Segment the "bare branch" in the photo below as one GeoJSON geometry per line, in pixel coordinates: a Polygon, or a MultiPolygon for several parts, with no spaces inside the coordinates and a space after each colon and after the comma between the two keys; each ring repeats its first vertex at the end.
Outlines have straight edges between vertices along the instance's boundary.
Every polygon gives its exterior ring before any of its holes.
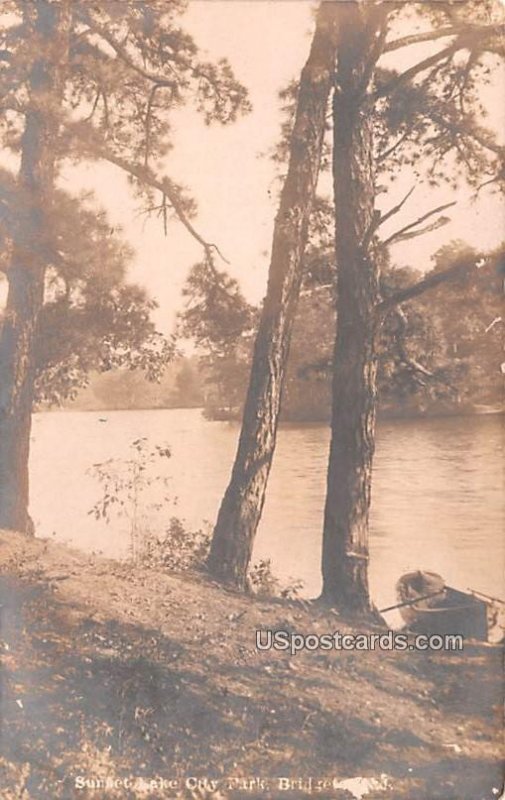
{"type": "Polygon", "coordinates": [[[110,126],[109,115],[109,108],[108,104],[107,95],[104,89],[102,89],[101,94],[101,95],[103,102],[103,107],[104,113],[105,123],[107,130],[110,126]]]}
{"type": "Polygon", "coordinates": [[[65,129],[65,135],[70,137],[93,158],[105,160],[119,168],[143,184],[161,192],[163,206],[167,199],[179,220],[194,239],[201,245],[204,250],[207,261],[212,265],[214,253],[218,255],[225,263],[229,263],[215,243],[207,241],[204,237],[200,235],[190,220],[184,208],[175,185],[168,177],[157,178],[150,167],[132,162],[108,149],[103,144],[94,134],[92,126],[81,122],[75,123],[67,122],[65,129]]]}
{"type": "Polygon", "coordinates": [[[86,122],[90,121],[93,117],[96,111],[101,95],[101,90],[98,90],[90,113],[85,119],[86,122]]]}
{"type": "Polygon", "coordinates": [[[447,221],[447,218],[441,218],[444,222],[438,221],[415,233],[409,234],[410,231],[420,225],[430,217],[447,209],[455,205],[457,201],[452,201],[452,202],[442,205],[428,212],[399,230],[393,234],[380,244],[384,247],[396,241],[403,240],[407,238],[412,238],[413,235],[419,235],[430,230],[434,230],[433,225],[439,226],[447,221]]]}
{"type": "Polygon", "coordinates": [[[500,183],[504,181],[505,175],[505,170],[502,168],[496,175],[489,179],[483,182],[477,186],[475,193],[476,196],[486,187],[495,183],[500,183]]]}
{"type": "Polygon", "coordinates": [[[430,232],[437,230],[441,227],[445,226],[450,221],[449,217],[443,216],[421,228],[415,229],[406,233],[395,235],[393,243],[389,239],[386,243],[382,243],[383,246],[387,244],[396,243],[404,241],[407,241],[430,232]]]}
{"type": "Polygon", "coordinates": [[[411,195],[414,190],[415,186],[413,186],[399,204],[383,215],[378,210],[374,211],[373,219],[363,239],[362,248],[366,250],[378,228],[388,219],[398,212],[411,195]]]}
{"type": "Polygon", "coordinates": [[[500,316],[498,316],[486,327],[484,333],[487,333],[492,330],[495,326],[496,325],[500,323],[503,323],[503,318],[500,316]]]}
{"type": "Polygon", "coordinates": [[[313,286],[308,287],[300,291],[300,296],[310,296],[313,292],[327,290],[335,290],[335,284],[329,283],[325,284],[317,284],[313,286]]]}
{"type": "Polygon", "coordinates": [[[167,198],[180,221],[193,238],[203,247],[207,257],[212,258],[212,253],[217,253],[224,262],[229,263],[223,255],[216,244],[207,241],[197,232],[184,210],[171,180],[166,177],[157,179],[149,169],[142,165],[131,163],[103,148],[99,148],[95,154],[99,157],[112,163],[141,182],[161,192],[163,196],[167,198]]]}
{"type": "Polygon", "coordinates": [[[164,233],[167,237],[168,229],[168,209],[173,207],[167,203],[167,198],[165,194],[163,194],[161,204],[154,206],[150,206],[144,209],[141,209],[138,213],[139,216],[142,215],[150,216],[152,213],[157,212],[157,217],[162,219],[163,223],[164,233]]]}
{"type": "Polygon", "coordinates": [[[379,153],[376,160],[378,165],[379,164],[386,159],[396,151],[407,138],[410,134],[410,131],[407,130],[393,145],[379,153]]]}
{"type": "Polygon", "coordinates": [[[414,45],[420,43],[432,41],[442,38],[452,36],[460,36],[469,26],[461,26],[446,26],[448,27],[418,33],[405,36],[387,43],[383,51],[385,53],[391,52],[404,47],[414,45]]]}
{"type": "Polygon", "coordinates": [[[393,207],[387,212],[381,215],[380,219],[378,223],[377,228],[393,216],[397,214],[410,197],[415,189],[417,187],[413,186],[407,193],[404,197],[397,205],[393,207]]]}

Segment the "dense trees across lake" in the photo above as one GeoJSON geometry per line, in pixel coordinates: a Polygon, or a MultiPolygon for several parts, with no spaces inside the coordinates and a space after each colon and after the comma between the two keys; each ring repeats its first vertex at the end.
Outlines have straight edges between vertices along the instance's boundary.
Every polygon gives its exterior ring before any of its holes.
{"type": "MultiPolygon", "coordinates": [[[[449,289],[442,286],[406,305],[402,317],[388,320],[381,339],[379,370],[379,409],[383,414],[402,415],[461,413],[500,408],[502,404],[503,323],[501,319],[501,278],[496,270],[486,269],[475,276],[454,282],[449,289]]],[[[226,301],[209,301],[209,282],[199,268],[190,277],[186,289],[192,300],[190,308],[181,318],[181,329],[197,344],[203,369],[203,393],[206,415],[210,418],[238,418],[241,414],[250,363],[252,342],[257,316],[244,300],[236,285],[230,286],[226,301]]],[[[335,318],[335,303],[332,288],[327,282],[331,261],[320,251],[309,253],[307,271],[295,321],[281,417],[288,421],[327,421],[330,415],[331,399],[331,359],[335,318]]],[[[431,274],[444,270],[461,255],[476,256],[463,242],[453,242],[437,251],[433,259],[431,274]]],[[[385,268],[384,283],[392,289],[399,289],[420,279],[421,273],[410,266],[398,269],[385,268]]]]}

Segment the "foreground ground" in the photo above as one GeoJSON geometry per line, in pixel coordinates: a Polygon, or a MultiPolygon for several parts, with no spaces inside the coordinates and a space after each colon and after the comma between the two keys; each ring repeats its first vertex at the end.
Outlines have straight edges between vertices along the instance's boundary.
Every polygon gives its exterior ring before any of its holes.
{"type": "Polygon", "coordinates": [[[502,673],[499,649],[468,645],[464,653],[310,652],[291,657],[281,652],[258,652],[255,647],[255,629],[266,628],[318,633],[353,630],[351,625],[332,613],[307,604],[250,598],[233,594],[195,574],[166,574],[88,556],[55,544],[0,531],[0,652],[1,660],[0,795],[3,800],[46,800],[158,798],[214,798],[218,800],[241,798],[386,798],[392,800],[490,800],[501,795],[502,673]]]}

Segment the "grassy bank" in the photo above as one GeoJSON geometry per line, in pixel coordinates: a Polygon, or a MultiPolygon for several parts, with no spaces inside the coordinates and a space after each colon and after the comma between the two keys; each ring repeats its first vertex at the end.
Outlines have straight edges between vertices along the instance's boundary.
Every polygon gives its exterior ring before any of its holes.
{"type": "MultiPolygon", "coordinates": [[[[279,651],[258,652],[255,647],[255,629],[266,628],[318,633],[355,630],[351,622],[310,604],[245,597],[226,591],[196,573],[163,573],[84,555],[54,543],[0,532],[1,674],[0,782],[2,800],[53,800],[81,798],[230,798],[384,798],[396,800],[487,800],[498,796],[501,782],[501,653],[495,648],[468,645],[463,653],[308,652],[291,657],[279,651]],[[287,790],[279,779],[305,779],[287,790]],[[194,777],[208,780],[196,788],[194,777]]],[[[359,626],[359,633],[371,632],[370,626],[359,626]]]]}

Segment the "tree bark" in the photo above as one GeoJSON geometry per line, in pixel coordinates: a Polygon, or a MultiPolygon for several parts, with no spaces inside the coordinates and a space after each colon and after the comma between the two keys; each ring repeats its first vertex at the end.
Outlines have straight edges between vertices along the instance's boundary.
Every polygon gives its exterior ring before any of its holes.
{"type": "Polygon", "coordinates": [[[362,3],[342,3],[340,14],[341,31],[333,109],[334,133],[333,170],[336,221],[337,291],[337,324],[333,368],[331,437],[324,521],[322,562],[323,585],[322,598],[330,604],[350,611],[363,612],[370,608],[368,580],[368,525],[376,411],[377,331],[375,308],[379,298],[379,271],[377,262],[369,252],[368,238],[374,222],[374,179],[372,115],[362,108],[363,95],[377,36],[362,3]]]}
{"type": "Polygon", "coordinates": [[[221,581],[244,588],[255,535],[263,507],[267,481],[274,452],[283,384],[293,323],[302,277],[302,260],[306,244],[309,219],[317,186],[328,101],[334,75],[337,28],[337,3],[323,2],[319,8],[314,36],[308,60],[301,74],[295,121],[291,142],[289,163],[275,224],[268,284],[256,341],[238,448],[230,481],[222,501],[214,531],[208,565],[210,572],[221,581]]]}
{"type": "Polygon", "coordinates": [[[7,271],[8,294],[0,341],[0,528],[31,532],[32,526],[28,511],[29,491],[28,467],[34,376],[34,360],[33,353],[39,313],[43,304],[45,271],[51,248],[48,215],[52,203],[55,168],[55,144],[58,127],[58,112],[62,105],[65,77],[65,65],[68,55],[68,37],[70,21],[70,8],[67,2],[53,3],[40,0],[34,4],[26,4],[25,23],[30,33],[34,57],[29,74],[29,95],[21,146],[21,160],[18,180],[22,206],[13,235],[12,253],[7,271]]]}

